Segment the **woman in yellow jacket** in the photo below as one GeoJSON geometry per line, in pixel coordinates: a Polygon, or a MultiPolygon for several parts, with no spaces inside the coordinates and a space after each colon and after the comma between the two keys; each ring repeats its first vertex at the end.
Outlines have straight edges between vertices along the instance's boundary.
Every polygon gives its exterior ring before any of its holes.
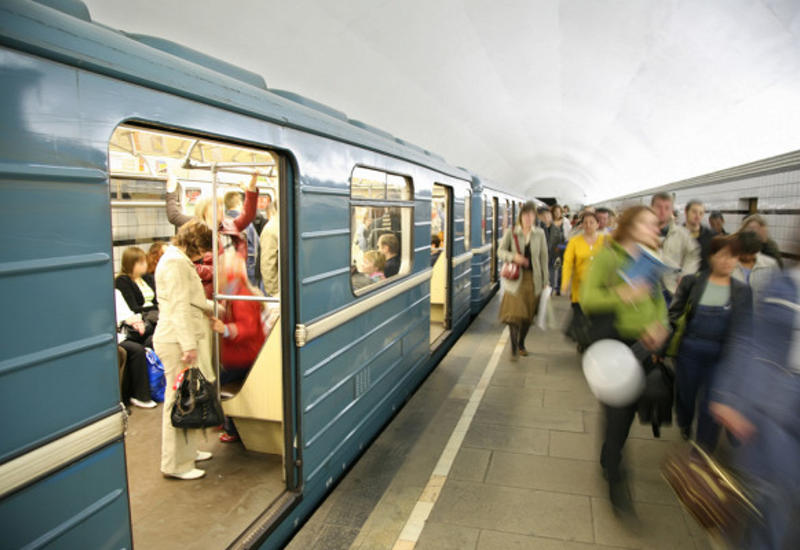
{"type": "MultiPolygon", "coordinates": [[[[573,314],[572,320],[568,331],[568,335],[579,341],[577,330],[581,325],[583,314],[579,304],[581,282],[585,279],[594,258],[603,247],[605,234],[598,232],[598,221],[594,212],[588,211],[583,214],[582,232],[569,240],[563,259],[561,293],[565,295],[571,284],[571,298],[573,314]]],[[[583,343],[579,342],[579,351],[582,351],[583,343]]]]}

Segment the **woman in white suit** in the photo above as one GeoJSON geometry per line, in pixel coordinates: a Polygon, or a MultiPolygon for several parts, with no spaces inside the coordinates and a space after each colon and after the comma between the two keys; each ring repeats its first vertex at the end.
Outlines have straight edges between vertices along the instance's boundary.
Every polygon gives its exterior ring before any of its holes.
{"type": "Polygon", "coordinates": [[[161,470],[163,475],[180,479],[199,479],[206,471],[195,468],[195,461],[211,459],[211,453],[197,450],[198,430],[177,429],[172,426],[170,417],[175,395],[174,385],[180,372],[185,368],[196,364],[204,375],[213,379],[207,353],[198,353],[209,324],[208,316],[212,311],[212,303],[207,299],[200,279],[193,264],[212,248],[212,230],[200,220],[191,220],[182,226],[159,261],[155,273],[156,284],[159,289],[160,317],[153,339],[155,350],[164,365],[166,381],[165,398],[162,419],[162,447],[161,470]]]}

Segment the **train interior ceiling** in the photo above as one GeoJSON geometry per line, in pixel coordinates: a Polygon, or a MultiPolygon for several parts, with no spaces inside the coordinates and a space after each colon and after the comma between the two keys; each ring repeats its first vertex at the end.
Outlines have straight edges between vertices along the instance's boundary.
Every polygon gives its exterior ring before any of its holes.
{"type": "MultiPolygon", "coordinates": [[[[281,335],[280,304],[272,297],[271,303],[262,302],[265,314],[261,317],[274,322],[261,350],[243,383],[222,386],[223,412],[234,420],[240,440],[224,443],[219,440],[220,432],[213,428],[206,429],[199,449],[213,452],[213,459],[203,463],[207,479],[200,492],[197,485],[164,478],[160,471],[161,428],[163,404],[151,409],[132,407],[125,444],[134,543],[140,548],[156,547],[168,539],[174,548],[188,548],[200,540],[209,547],[226,547],[286,490],[284,460],[286,451],[283,424],[284,398],[282,394],[283,365],[281,335]],[[231,503],[222,509],[219,502],[231,503]]],[[[253,171],[258,171],[259,211],[263,213],[269,198],[279,205],[281,157],[268,151],[123,124],[114,132],[109,145],[110,188],[114,268],[118,274],[123,251],[133,245],[147,252],[153,242],[169,240],[176,230],[168,220],[165,201],[167,172],[177,175],[181,211],[190,217],[199,201],[212,197],[214,184],[211,166],[215,166],[218,198],[231,191],[239,191],[250,182],[253,171]]],[[[217,295],[223,286],[218,280],[217,295]]],[[[226,305],[218,301],[220,311],[226,305]]]]}

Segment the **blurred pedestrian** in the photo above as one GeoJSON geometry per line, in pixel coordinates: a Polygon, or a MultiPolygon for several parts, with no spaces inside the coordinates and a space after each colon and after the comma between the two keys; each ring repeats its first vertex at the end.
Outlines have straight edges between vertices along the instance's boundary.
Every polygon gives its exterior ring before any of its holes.
{"type": "MultiPolygon", "coordinates": [[[[658,217],[651,208],[640,205],[629,208],[620,215],[617,228],[608,244],[596,256],[581,289],[580,305],[586,316],[595,317],[591,324],[595,325],[597,316],[605,316],[605,326],[600,328],[601,336],[593,325],[596,339],[610,338],[622,341],[626,345],[655,352],[661,348],[667,337],[667,308],[659,283],[654,287],[646,282],[638,280],[626,282],[619,273],[643,253],[641,247],[657,248],[659,239],[658,217]]],[[[617,513],[632,513],[633,508],[629,491],[620,467],[623,448],[637,409],[637,403],[622,407],[603,405],[605,420],[604,439],[600,461],[609,485],[609,497],[617,513]]]]}
{"type": "Polygon", "coordinates": [[[683,276],[697,272],[700,265],[700,248],[698,244],[686,228],[675,223],[673,208],[673,197],[668,193],[662,192],[654,195],[651,200],[652,209],[657,215],[661,239],[661,253],[664,261],[680,271],[676,273],[670,272],[664,276],[662,281],[665,291],[665,298],[670,301],[677,288],[678,282],[683,276]]]}
{"type": "Polygon", "coordinates": [[[779,271],[779,266],[775,259],[762,253],[763,243],[753,231],[746,231],[737,234],[740,244],[738,263],[732,274],[734,278],[747,284],[752,290],[753,299],[756,303],[760,297],[760,292],[767,286],[770,281],[779,271]]]}

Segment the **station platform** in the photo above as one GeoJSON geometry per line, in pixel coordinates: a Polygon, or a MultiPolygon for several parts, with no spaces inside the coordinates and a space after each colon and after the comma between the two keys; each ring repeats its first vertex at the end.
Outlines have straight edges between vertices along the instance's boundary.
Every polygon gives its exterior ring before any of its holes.
{"type": "MultiPolygon", "coordinates": [[[[676,427],[663,427],[661,439],[653,438],[650,428],[635,421],[626,448],[625,465],[639,521],[622,523],[613,513],[599,463],[601,412],[584,379],[575,346],[557,330],[542,331],[532,327],[526,343],[530,355],[511,363],[507,329],[497,321],[500,297],[496,296],[475,320],[433,372],[287,546],[291,550],[470,549],[710,548],[708,538],[682,509],[658,470],[668,448],[682,444],[676,427]]],[[[570,305],[565,297],[554,298],[557,319],[565,319],[570,305]]]]}

